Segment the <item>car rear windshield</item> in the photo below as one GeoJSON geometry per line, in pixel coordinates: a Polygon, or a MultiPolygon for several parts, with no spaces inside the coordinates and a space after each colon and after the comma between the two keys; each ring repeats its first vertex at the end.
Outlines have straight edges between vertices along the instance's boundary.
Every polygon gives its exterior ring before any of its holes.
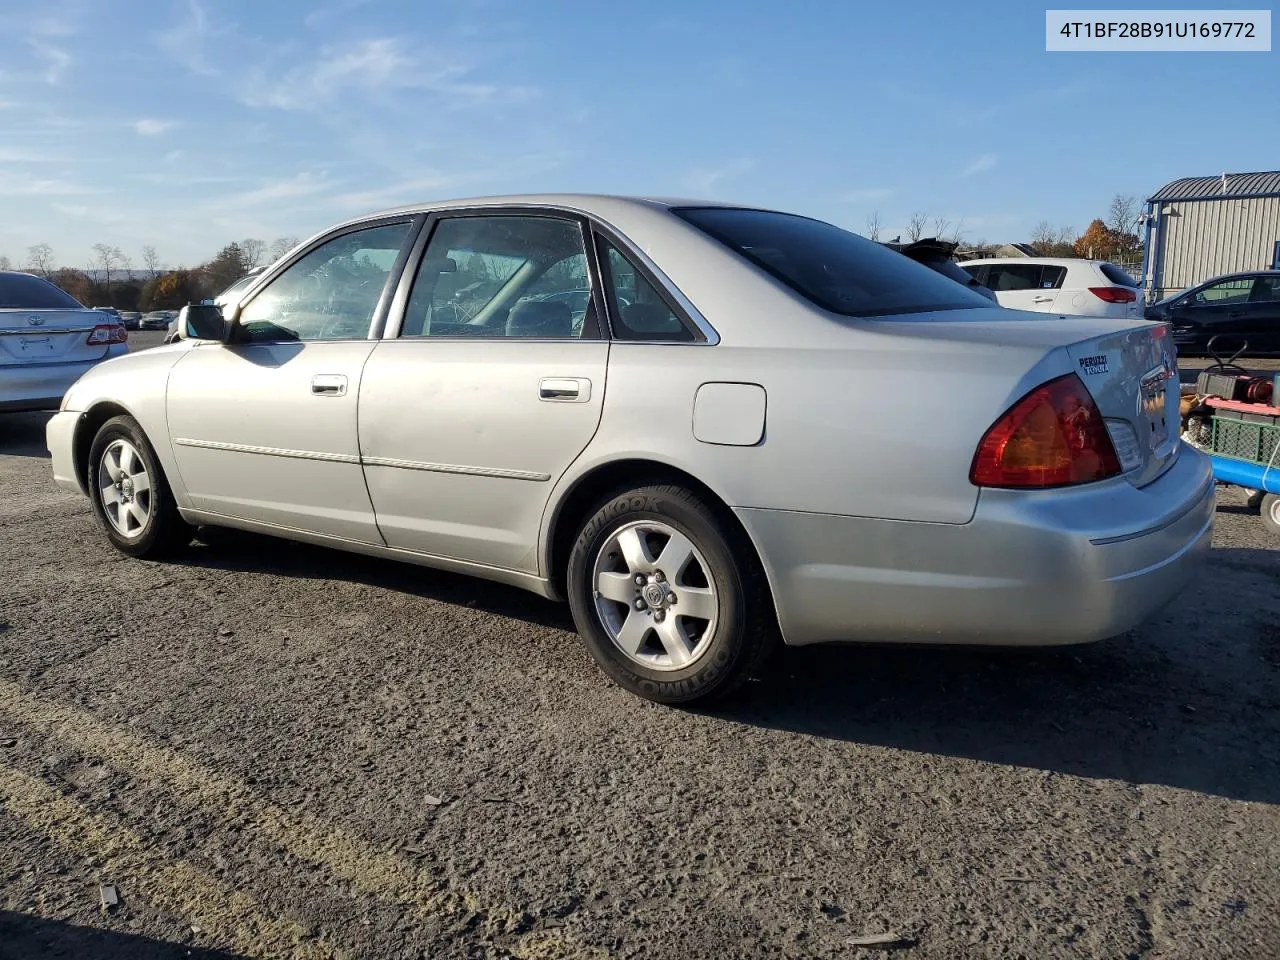
{"type": "Polygon", "coordinates": [[[25,274],[0,274],[0,309],[81,309],[82,305],[72,297],[54,285],[36,276],[25,274]]]}
{"type": "Polygon", "coordinates": [[[1139,287],[1139,283],[1125,271],[1119,267],[1108,263],[1103,263],[1099,265],[1102,272],[1112,283],[1133,288],[1139,287]]]}
{"type": "Polygon", "coordinates": [[[846,316],[863,317],[991,306],[986,298],[888,248],[827,223],[791,214],[738,208],[680,208],[672,212],[752,262],[823,309],[846,316]]]}

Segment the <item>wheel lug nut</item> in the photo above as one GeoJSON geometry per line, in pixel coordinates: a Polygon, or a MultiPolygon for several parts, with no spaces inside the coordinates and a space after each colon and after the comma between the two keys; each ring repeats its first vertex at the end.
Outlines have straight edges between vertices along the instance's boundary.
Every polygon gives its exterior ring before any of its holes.
{"type": "Polygon", "coordinates": [[[635,577],[635,583],[638,585],[642,585],[646,582],[645,577],[641,574],[637,574],[635,577]]]}
{"type": "Polygon", "coordinates": [[[646,604],[644,600],[638,597],[635,603],[635,608],[638,610],[643,610],[646,608],[646,604]]]}
{"type": "Polygon", "coordinates": [[[669,593],[667,599],[668,603],[671,605],[675,605],[677,601],[677,596],[673,593],[669,593]]]}
{"type": "Polygon", "coordinates": [[[663,571],[657,570],[655,573],[655,579],[658,581],[664,581],[665,577],[663,571]]]}

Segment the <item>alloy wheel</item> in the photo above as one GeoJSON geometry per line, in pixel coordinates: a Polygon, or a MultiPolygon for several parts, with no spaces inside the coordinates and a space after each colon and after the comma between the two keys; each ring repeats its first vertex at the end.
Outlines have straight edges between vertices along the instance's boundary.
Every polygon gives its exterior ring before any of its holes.
{"type": "Polygon", "coordinates": [[[146,528],[152,512],[153,502],[152,480],[143,459],[135,446],[126,439],[116,439],[103,451],[98,470],[98,492],[105,516],[115,531],[125,538],[132,539],[139,537],[146,528]]]}
{"type": "Polygon", "coordinates": [[[592,577],[597,615],[613,643],[627,658],[650,669],[669,671],[687,668],[706,652],[715,634],[718,604],[715,580],[701,552],[689,538],[668,523],[646,520],[624,524],[605,541],[595,560],[592,577]]]}

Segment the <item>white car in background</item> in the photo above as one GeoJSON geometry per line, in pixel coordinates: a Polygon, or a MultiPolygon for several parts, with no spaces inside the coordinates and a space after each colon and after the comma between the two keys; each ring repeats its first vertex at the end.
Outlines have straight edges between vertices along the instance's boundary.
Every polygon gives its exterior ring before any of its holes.
{"type": "Polygon", "coordinates": [[[1072,258],[994,258],[967,261],[959,265],[977,281],[994,292],[1000,305],[1007,308],[1049,313],[1138,320],[1143,318],[1144,310],[1139,284],[1120,267],[1109,262],[1072,258]]]}

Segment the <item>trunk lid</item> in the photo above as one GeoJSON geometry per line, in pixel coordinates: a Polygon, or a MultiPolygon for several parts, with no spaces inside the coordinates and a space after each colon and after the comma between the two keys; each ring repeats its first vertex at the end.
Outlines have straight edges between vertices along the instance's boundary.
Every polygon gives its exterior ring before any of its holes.
{"type": "Polygon", "coordinates": [[[1127,476],[1139,487],[1155,479],[1173,459],[1180,441],[1180,387],[1176,357],[1166,324],[1142,324],[1065,346],[1077,373],[1093,397],[1106,422],[1127,476]]]}
{"type": "Polygon", "coordinates": [[[2,308],[0,312],[0,367],[16,365],[89,362],[103,358],[109,349],[107,344],[90,344],[86,341],[95,326],[116,323],[115,318],[91,309],[24,309],[2,308]]]}
{"type": "Polygon", "coordinates": [[[1064,352],[1071,368],[1087,388],[1103,416],[1127,477],[1138,487],[1156,479],[1173,460],[1180,440],[1179,385],[1176,354],[1167,324],[1100,317],[1070,317],[1012,310],[957,310],[876,323],[877,328],[933,341],[949,341],[983,349],[983,369],[1018,375],[1040,365],[1058,351],[1064,352]]]}

